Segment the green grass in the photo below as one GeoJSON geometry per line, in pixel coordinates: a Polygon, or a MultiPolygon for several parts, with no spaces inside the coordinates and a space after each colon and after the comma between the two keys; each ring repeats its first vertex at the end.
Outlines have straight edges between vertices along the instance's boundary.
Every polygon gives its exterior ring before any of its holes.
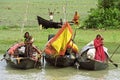
{"type": "Polygon", "coordinates": [[[37,15],[41,16],[46,19],[49,19],[48,12],[48,8],[53,11],[55,9],[56,9],[54,17],[54,21],[59,21],[60,18],[64,18],[63,10],[63,6],[67,5],[66,6],[66,12],[67,20],[71,20],[73,17],[74,13],[76,10],[78,11],[80,15],[80,20],[82,24],[82,19],[83,21],[85,17],[87,17],[88,12],[90,8],[95,8],[97,3],[97,1],[95,0],[75,0],[77,1],[71,0],[29,0],[29,3],[28,0],[0,0],[0,35],[0,52],[3,53],[12,45],[17,41],[22,39],[23,41],[23,35],[25,31],[28,31],[34,36],[35,40],[35,45],[39,46],[42,50],[43,49],[45,44],[47,41],[48,34],[54,33],[58,30],[55,29],[39,30],[38,24],[36,18],[37,15]],[[23,33],[21,33],[21,28],[23,24],[25,24],[25,28],[23,33]],[[34,28],[29,28],[29,26],[36,27],[34,28]],[[26,11],[27,9],[27,15],[25,15],[26,11]],[[27,21],[25,21],[25,18],[27,18],[27,21]],[[27,6],[28,4],[28,8],[26,8],[27,6]],[[10,29],[11,28],[13,29],[10,29]]]}
{"type": "Polygon", "coordinates": [[[39,25],[37,23],[36,17],[37,15],[41,16],[46,19],[49,19],[48,13],[48,9],[49,7],[52,12],[55,8],[56,9],[54,17],[54,21],[59,21],[61,17],[63,20],[64,16],[63,11],[63,6],[67,5],[66,6],[66,13],[67,19],[68,21],[72,20],[73,16],[75,11],[78,11],[80,15],[80,21],[83,21],[88,14],[87,12],[88,12],[90,8],[95,8],[97,3],[97,0],[29,0],[29,3],[27,2],[28,0],[0,0],[0,26],[22,26],[22,25],[24,22],[26,26],[35,26],[39,25]],[[26,9],[26,8],[28,4],[27,12],[27,16],[26,16],[25,17],[26,9]],[[27,22],[23,20],[27,17],[27,22]]]}
{"type": "MultiPolygon", "coordinates": [[[[45,46],[46,42],[47,43],[49,33],[50,34],[54,34],[59,30],[57,29],[44,29],[40,30],[39,27],[32,27],[30,28],[24,28],[24,32],[22,34],[21,32],[21,28],[10,28],[6,30],[2,29],[4,30],[0,30],[0,53],[4,53],[7,49],[15,43],[19,41],[24,41],[24,40],[23,36],[26,31],[29,31],[32,36],[33,36],[35,40],[34,45],[38,46],[39,48],[43,50],[45,46]]],[[[97,34],[101,34],[104,38],[104,45],[108,48],[108,52],[111,53],[115,52],[114,51],[120,43],[120,41],[119,34],[120,36],[119,30],[105,30],[107,31],[101,30],[85,30],[77,29],[77,32],[75,37],[75,41],[79,48],[79,50],[86,44],[91,41],[95,38],[97,34]]],[[[120,48],[119,48],[116,53],[119,53],[120,52],[120,48]]],[[[72,26],[73,30],[75,30],[74,26],[72,26]]]]}
{"type": "MultiPolygon", "coordinates": [[[[40,47],[38,48],[43,50],[47,42],[48,36],[48,34],[54,34],[59,30],[57,29],[44,29],[40,30],[38,26],[38,24],[36,18],[37,15],[41,16],[46,19],[49,19],[48,13],[48,9],[49,7],[52,11],[55,9],[56,9],[54,17],[54,21],[59,21],[60,18],[64,19],[63,9],[62,9],[66,4],[66,12],[67,20],[70,21],[73,17],[75,11],[78,11],[80,15],[80,24],[82,24],[82,21],[87,17],[89,9],[92,8],[96,8],[97,0],[28,0],[31,2],[27,3],[27,0],[0,0],[0,52],[1,54],[5,53],[8,48],[14,44],[19,41],[23,41],[24,40],[23,36],[26,31],[29,31],[32,36],[33,36],[35,40],[34,45],[40,47]],[[20,28],[23,24],[23,23],[25,24],[25,28],[24,29],[22,33],[20,28]],[[27,15],[28,16],[25,16],[26,11],[26,7],[28,4],[27,15]],[[27,17],[27,21],[23,20],[25,19],[25,17],[27,17]],[[29,27],[30,26],[32,27],[29,27]]],[[[119,34],[120,36],[119,30],[106,30],[108,31],[100,30],[85,30],[77,29],[77,35],[76,33],[75,41],[79,48],[79,50],[85,45],[89,42],[94,39],[97,34],[102,34],[104,38],[104,44],[108,49],[108,51],[111,55],[120,43],[120,39],[119,34]]],[[[120,56],[120,47],[115,54],[116,54],[113,58],[115,61],[119,60],[118,56],[120,56]]],[[[71,26],[73,27],[75,26],[71,26]]],[[[74,29],[76,28],[72,28],[74,29]]]]}

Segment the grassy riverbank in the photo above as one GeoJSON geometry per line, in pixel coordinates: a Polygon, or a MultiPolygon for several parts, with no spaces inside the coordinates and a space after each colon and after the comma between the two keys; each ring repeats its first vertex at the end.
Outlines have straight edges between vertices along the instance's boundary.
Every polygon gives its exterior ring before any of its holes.
{"type": "Polygon", "coordinates": [[[72,20],[75,10],[76,12],[77,10],[80,15],[80,21],[82,21],[87,17],[88,13],[88,12],[90,9],[91,8],[95,8],[97,3],[97,0],[0,0],[0,27],[1,25],[4,26],[22,26],[24,24],[27,26],[38,26],[37,19],[36,21],[37,15],[38,15],[48,20],[49,20],[49,18],[48,7],[52,13],[55,9],[54,16],[54,21],[60,21],[60,18],[64,19],[66,15],[66,18],[68,21],[72,20]],[[66,14],[65,16],[64,13],[63,7],[67,8],[66,9],[66,14]]]}
{"type": "MultiPolygon", "coordinates": [[[[41,31],[39,27],[26,27],[28,28],[24,28],[23,33],[21,33],[21,28],[15,28],[1,29],[0,32],[0,53],[4,53],[7,49],[15,43],[19,41],[23,41],[24,37],[23,39],[23,36],[26,31],[29,31],[32,36],[33,36],[35,40],[34,44],[40,48],[40,49],[44,49],[45,44],[47,43],[48,35],[50,34],[54,34],[59,30],[57,29],[42,29],[41,31]]],[[[94,39],[97,34],[101,34],[104,38],[104,45],[109,49],[107,50],[111,53],[115,52],[114,51],[120,43],[120,41],[119,34],[120,36],[119,30],[105,30],[107,31],[103,30],[85,30],[77,29],[77,32],[75,37],[75,41],[79,48],[80,49],[86,44],[94,39]]],[[[120,52],[120,48],[119,48],[116,53],[119,53],[120,52]]],[[[74,28],[75,26],[72,26],[73,30],[75,30],[75,28],[74,28]]]]}
{"type": "MultiPolygon", "coordinates": [[[[52,12],[55,8],[56,9],[54,17],[54,21],[59,21],[60,18],[64,19],[65,17],[66,16],[66,18],[69,22],[72,19],[75,11],[78,11],[80,15],[80,24],[82,24],[82,21],[86,18],[89,13],[87,12],[92,8],[96,8],[97,2],[97,0],[57,0],[17,0],[1,0],[0,3],[0,52],[1,54],[5,53],[7,49],[15,43],[24,40],[23,36],[26,31],[29,31],[32,36],[33,36],[35,40],[34,44],[39,47],[39,49],[43,50],[46,43],[47,43],[49,33],[50,34],[54,34],[59,30],[57,29],[42,29],[41,31],[39,27],[37,27],[38,25],[36,18],[37,14],[38,15],[46,19],[49,19],[48,12],[48,8],[50,8],[52,12]],[[65,14],[64,16],[63,7],[67,6],[66,7],[66,15],[65,14]],[[22,27],[24,23],[25,27],[22,33],[21,29],[21,25],[22,27]]],[[[112,54],[120,43],[120,34],[119,30],[85,30],[77,29],[76,38],[75,36],[75,41],[79,48],[79,50],[85,45],[89,42],[94,39],[97,34],[101,34],[104,38],[104,45],[108,48],[108,52],[111,54],[112,54]]],[[[116,53],[118,56],[120,53],[120,48],[119,48],[116,53]]],[[[75,29],[74,26],[72,26],[73,30],[75,29]]]]}

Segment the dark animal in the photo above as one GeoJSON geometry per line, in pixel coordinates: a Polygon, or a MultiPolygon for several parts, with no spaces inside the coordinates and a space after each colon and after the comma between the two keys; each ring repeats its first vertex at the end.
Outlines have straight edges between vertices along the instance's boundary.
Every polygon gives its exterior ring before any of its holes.
{"type": "Polygon", "coordinates": [[[47,29],[48,28],[61,28],[62,24],[61,22],[54,22],[41,18],[43,17],[37,16],[38,24],[43,26],[43,27],[47,29]]]}

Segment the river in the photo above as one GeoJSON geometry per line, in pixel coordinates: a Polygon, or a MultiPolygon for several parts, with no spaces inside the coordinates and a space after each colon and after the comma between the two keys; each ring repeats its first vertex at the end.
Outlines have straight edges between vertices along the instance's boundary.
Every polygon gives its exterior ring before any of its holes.
{"type": "MultiPolygon", "coordinates": [[[[0,80],[120,80],[120,67],[116,68],[111,64],[109,64],[109,68],[105,70],[95,71],[83,70],[79,70],[73,67],[60,68],[56,68],[48,65],[45,66],[45,68],[39,69],[32,69],[24,70],[12,68],[7,66],[7,65],[5,61],[5,60],[1,61],[0,62],[0,80]]],[[[2,57],[2,55],[0,55],[0,60],[2,57]]],[[[119,66],[120,66],[119,62],[118,65],[119,66]]]]}

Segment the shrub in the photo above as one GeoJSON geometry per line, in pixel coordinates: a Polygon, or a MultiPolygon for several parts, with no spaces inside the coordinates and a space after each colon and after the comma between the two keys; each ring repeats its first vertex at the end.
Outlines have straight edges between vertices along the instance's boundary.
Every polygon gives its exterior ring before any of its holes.
{"type": "MultiPolygon", "coordinates": [[[[98,8],[96,9],[91,9],[89,13],[90,13],[87,18],[83,23],[82,27],[91,28],[99,29],[103,28],[107,28],[110,29],[108,28],[113,29],[120,29],[120,22],[119,24],[120,20],[120,17],[119,19],[120,15],[120,11],[119,8],[115,7],[112,6],[114,5],[115,6],[117,5],[113,4],[113,2],[110,4],[104,3],[108,5],[109,6],[105,6],[102,2],[102,5],[100,2],[98,8]]],[[[101,0],[103,1],[105,1],[103,0],[101,0]]],[[[111,1],[113,0],[109,0],[111,1]]],[[[105,0],[106,1],[108,0],[105,0]]]]}

